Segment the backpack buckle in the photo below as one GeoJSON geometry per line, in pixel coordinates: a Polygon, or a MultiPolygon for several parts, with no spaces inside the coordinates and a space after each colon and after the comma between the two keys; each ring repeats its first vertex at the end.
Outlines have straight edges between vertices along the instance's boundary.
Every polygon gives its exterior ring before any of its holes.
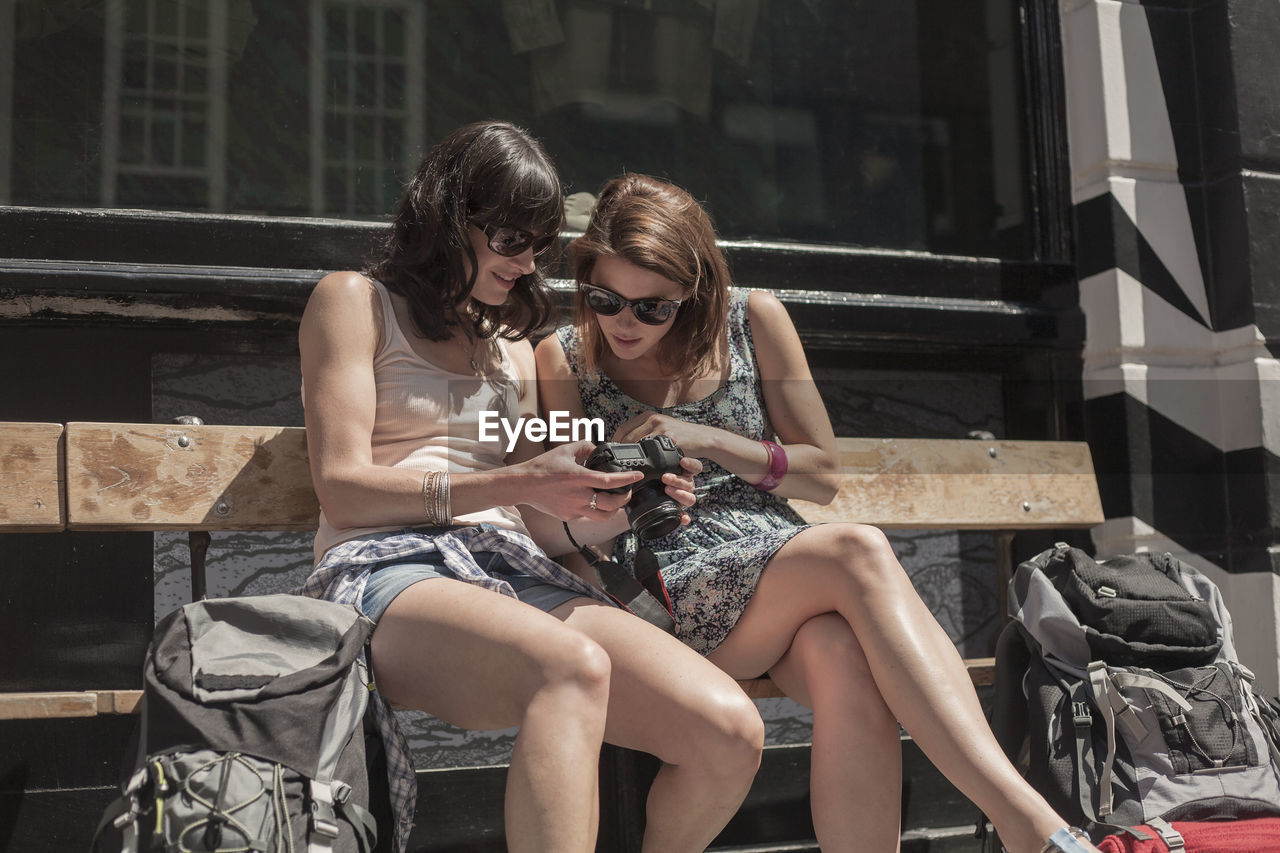
{"type": "Polygon", "coordinates": [[[142,789],[148,780],[148,769],[144,766],[132,774],[124,789],[122,798],[127,804],[127,808],[115,817],[111,822],[113,827],[117,830],[123,830],[127,825],[135,824],[142,813],[142,789]]]}
{"type": "Polygon", "coordinates": [[[330,838],[338,838],[340,829],[336,819],[336,815],[331,805],[312,802],[312,828],[315,833],[330,838]]]}
{"type": "Polygon", "coordinates": [[[1087,728],[1092,726],[1093,719],[1087,702],[1083,701],[1072,701],[1073,724],[1078,728],[1087,728]]]}
{"type": "Polygon", "coordinates": [[[311,794],[311,823],[313,832],[331,839],[338,837],[340,829],[334,807],[332,788],[328,785],[312,780],[310,784],[311,794]]]}

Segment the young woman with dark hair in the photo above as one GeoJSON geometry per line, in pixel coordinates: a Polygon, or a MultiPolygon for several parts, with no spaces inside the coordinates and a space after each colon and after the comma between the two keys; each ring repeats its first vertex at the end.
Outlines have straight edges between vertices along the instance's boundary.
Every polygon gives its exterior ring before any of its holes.
{"type": "MultiPolygon", "coordinates": [[[[709,217],[686,191],[658,179],[631,174],[605,184],[584,234],[568,246],[578,290],[576,323],[539,343],[536,354],[542,405],[604,420],[612,441],[628,442],[663,434],[703,462],[693,522],[649,543],[671,597],[679,638],[738,679],[768,674],[790,696],[813,710],[811,801],[817,838],[823,851],[893,851],[898,849],[901,784],[900,722],[947,777],[990,816],[1008,850],[1018,853],[1097,850],[1070,830],[1009,763],[991,733],[963,664],[952,643],[921,601],[881,530],[854,523],[806,525],[787,503],[789,496],[827,504],[839,488],[840,467],[833,431],[794,327],[781,303],[768,292],[734,290],[709,217]]],[[[637,556],[636,536],[627,534],[613,544],[614,558],[628,566],[637,556]]]]}
{"type": "MultiPolygon", "coordinates": [[[[635,618],[545,556],[528,535],[532,527],[562,540],[561,519],[616,533],[627,494],[596,492],[633,483],[639,475],[592,471],[579,464],[593,446],[587,440],[546,452],[525,436],[508,454],[504,436],[487,441],[481,423],[491,413],[509,421],[537,415],[534,358],[527,336],[547,320],[549,299],[537,258],[557,248],[563,202],[558,176],[542,147],[518,127],[484,121],[458,129],[430,151],[405,192],[380,258],[365,274],[349,271],[325,275],[309,298],[299,332],[309,456],[322,514],[315,542],[316,564],[303,593],[357,605],[375,623],[370,652],[397,813],[396,848],[402,850],[412,821],[414,788],[411,763],[388,703],[419,709],[467,729],[520,728],[511,756],[506,798],[506,838],[511,851],[586,851],[594,849],[598,820],[597,761],[602,740],[653,753],[664,761],[650,794],[645,850],[702,851],[732,815],[748,789],[760,757],[764,724],[731,678],[667,634],[635,618]]],[[[685,507],[692,503],[692,463],[663,479],[667,494],[685,507]]]]}

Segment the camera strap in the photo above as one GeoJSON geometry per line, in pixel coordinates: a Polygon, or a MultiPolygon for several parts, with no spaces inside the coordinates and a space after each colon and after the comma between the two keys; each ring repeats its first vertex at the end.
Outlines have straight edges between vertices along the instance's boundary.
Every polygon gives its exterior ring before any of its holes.
{"type": "Polygon", "coordinates": [[[562,522],[570,542],[592,566],[603,590],[625,609],[670,634],[675,634],[675,626],[671,611],[671,605],[659,572],[656,558],[647,546],[640,546],[635,560],[636,572],[634,576],[614,560],[606,559],[594,550],[577,542],[570,531],[567,522],[562,522]],[[661,599],[651,591],[655,586],[660,591],[661,599]]]}

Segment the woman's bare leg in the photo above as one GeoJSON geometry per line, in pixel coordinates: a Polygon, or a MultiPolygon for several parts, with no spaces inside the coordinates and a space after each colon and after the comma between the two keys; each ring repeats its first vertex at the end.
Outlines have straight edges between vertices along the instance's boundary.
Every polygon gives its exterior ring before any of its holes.
{"type": "Polygon", "coordinates": [[[795,633],[790,647],[769,671],[772,679],[788,696],[813,710],[811,765],[811,804],[815,831],[820,847],[826,851],[892,851],[898,848],[900,833],[902,754],[898,722],[883,700],[862,650],[848,623],[835,612],[809,618],[795,633]]]}
{"type": "Polygon", "coordinates": [[[1065,823],[1005,758],[989,728],[962,661],[951,642],[916,593],[883,534],[875,528],[853,524],[827,524],[803,530],[779,550],[770,561],[742,618],[711,659],[739,678],[770,668],[783,656],[800,626],[821,613],[836,612],[848,623],[865,654],[873,678],[888,707],[943,774],[990,817],[1011,853],[1038,853],[1048,836],[1065,823]]]}
{"type": "Polygon", "coordinates": [[[610,656],[612,676],[605,741],[655,755],[664,762],[649,792],[643,850],[652,853],[678,853],[704,850],[738,809],[750,786],[760,762],[764,731],[757,708],[728,675],[682,643],[627,612],[583,598],[570,601],[553,611],[569,625],[598,642],[610,656]]]}
{"type": "Polygon", "coordinates": [[[395,703],[426,711],[463,728],[482,730],[520,726],[508,773],[505,807],[507,844],[511,851],[593,851],[598,827],[598,763],[607,707],[610,675],[608,658],[598,644],[547,614],[499,594],[450,579],[432,579],[415,583],[394,599],[373,633],[372,653],[375,678],[382,696],[395,703]]]}

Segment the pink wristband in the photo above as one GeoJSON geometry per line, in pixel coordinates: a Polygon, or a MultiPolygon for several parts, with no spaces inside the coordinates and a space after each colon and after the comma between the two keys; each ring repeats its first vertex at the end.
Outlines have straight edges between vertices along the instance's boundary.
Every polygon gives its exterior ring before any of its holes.
{"type": "Polygon", "coordinates": [[[788,463],[786,454],[782,447],[771,441],[766,440],[761,442],[769,454],[769,471],[763,479],[753,486],[757,489],[763,491],[771,491],[777,488],[788,469],[788,463]]]}

